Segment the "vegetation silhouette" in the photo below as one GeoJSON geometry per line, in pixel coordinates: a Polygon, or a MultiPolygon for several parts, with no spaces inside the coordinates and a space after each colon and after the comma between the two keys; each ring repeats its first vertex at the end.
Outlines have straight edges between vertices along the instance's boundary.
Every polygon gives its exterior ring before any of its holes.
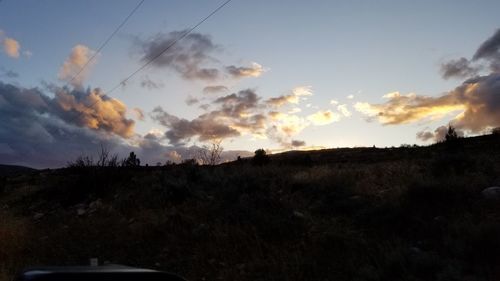
{"type": "Polygon", "coordinates": [[[252,159],[252,164],[258,166],[262,166],[268,164],[270,161],[270,157],[269,157],[264,149],[260,149],[256,150],[254,155],[252,159]]]}
{"type": "Polygon", "coordinates": [[[499,198],[484,198],[482,191],[489,187],[500,186],[500,143],[496,134],[460,139],[461,150],[451,152],[446,141],[427,146],[407,146],[388,148],[348,148],[313,151],[295,151],[268,155],[263,149],[257,150],[254,157],[217,165],[200,165],[198,159],[188,159],[179,164],[140,166],[136,153],[131,153],[127,159],[138,166],[115,165],[114,155],[101,148],[95,157],[78,157],[75,170],[70,164],[66,169],[45,170],[5,176],[1,179],[0,201],[0,281],[8,280],[24,266],[36,264],[83,264],[92,256],[114,263],[171,271],[192,280],[496,280],[500,260],[499,198]]]}

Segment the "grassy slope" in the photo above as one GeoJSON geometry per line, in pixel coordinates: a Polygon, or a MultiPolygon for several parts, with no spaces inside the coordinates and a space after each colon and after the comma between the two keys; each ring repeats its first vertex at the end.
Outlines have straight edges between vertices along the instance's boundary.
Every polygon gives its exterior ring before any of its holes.
{"type": "Polygon", "coordinates": [[[0,194],[0,280],[7,280],[20,268],[30,265],[63,265],[86,264],[90,257],[99,257],[100,261],[172,271],[193,280],[498,280],[500,276],[500,203],[481,199],[480,191],[486,187],[500,184],[500,141],[492,136],[467,139],[460,152],[451,152],[443,146],[416,148],[378,149],[366,148],[287,153],[273,157],[271,165],[256,167],[246,162],[213,167],[175,166],[148,169],[54,170],[0,179],[3,189],[0,194]]]}
{"type": "Polygon", "coordinates": [[[0,176],[8,176],[22,174],[36,171],[37,170],[32,168],[21,166],[0,164],[0,176]]]}

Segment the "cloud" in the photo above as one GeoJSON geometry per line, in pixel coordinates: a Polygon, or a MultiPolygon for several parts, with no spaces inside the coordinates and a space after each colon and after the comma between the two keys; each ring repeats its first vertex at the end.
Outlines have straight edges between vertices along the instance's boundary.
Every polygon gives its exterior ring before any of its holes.
{"type": "Polygon", "coordinates": [[[494,127],[500,126],[500,73],[493,73],[486,76],[481,76],[467,80],[453,90],[439,97],[435,97],[419,96],[414,94],[404,95],[397,93],[393,93],[386,96],[389,100],[383,104],[356,103],[355,109],[376,119],[383,124],[390,125],[394,125],[411,123],[428,119],[432,120],[441,118],[451,113],[460,113],[451,120],[452,125],[460,129],[473,133],[479,133],[494,127]]]}
{"type": "Polygon", "coordinates": [[[418,134],[416,135],[417,139],[419,139],[425,142],[426,141],[428,141],[434,139],[434,133],[433,133],[429,131],[421,131],[416,133],[418,134]]]}
{"type": "MultiPolygon", "coordinates": [[[[167,128],[165,136],[171,144],[176,145],[182,144],[194,139],[194,140],[205,141],[215,139],[223,139],[237,137],[243,135],[251,135],[258,138],[270,138],[281,143],[289,143],[288,139],[299,132],[308,125],[307,121],[303,118],[292,114],[282,113],[276,111],[268,112],[267,102],[262,102],[260,97],[251,89],[246,89],[241,91],[223,96],[215,99],[208,105],[205,108],[211,107],[213,109],[191,120],[183,119],[165,112],[161,107],[156,108],[151,114],[152,119],[167,128]]],[[[299,95],[304,95],[304,93],[299,93],[299,95]]]]}
{"type": "Polygon", "coordinates": [[[157,89],[164,88],[165,85],[161,82],[156,82],[150,79],[149,76],[145,75],[142,79],[140,85],[143,88],[147,88],[145,89],[152,90],[157,89]]]}
{"type": "MultiPolygon", "coordinates": [[[[209,35],[198,33],[191,33],[179,40],[182,36],[186,34],[187,30],[183,30],[166,33],[159,33],[148,40],[137,39],[136,41],[140,48],[140,55],[142,63],[152,61],[151,64],[158,68],[166,68],[176,72],[183,78],[187,80],[197,80],[214,81],[225,78],[224,73],[226,73],[232,78],[258,77],[266,70],[259,64],[254,62],[249,66],[230,65],[223,67],[219,61],[212,55],[223,48],[219,45],[215,44],[209,35]]],[[[206,89],[211,93],[210,90],[221,90],[221,88],[206,89]]]]}
{"type": "Polygon", "coordinates": [[[82,83],[87,77],[89,73],[91,66],[95,64],[95,60],[87,64],[89,59],[94,55],[95,51],[84,45],[79,44],[72,48],[71,52],[64,62],[59,71],[58,78],[69,83],[75,87],[82,87],[82,83]],[[81,70],[86,63],[87,65],[85,69],[76,77],[75,77],[81,70]]]}
{"type": "MultiPolygon", "coordinates": [[[[155,108],[150,114],[152,119],[166,128],[165,137],[174,146],[184,145],[190,141],[207,141],[215,139],[224,139],[248,135],[257,138],[268,138],[280,144],[284,147],[292,147],[292,138],[298,134],[307,127],[313,125],[325,125],[340,120],[341,116],[330,111],[321,111],[306,117],[299,116],[300,108],[295,107],[284,112],[279,111],[279,103],[275,102],[285,96],[264,100],[252,89],[246,89],[238,92],[215,98],[208,104],[202,105],[206,112],[191,120],[184,119],[170,114],[159,107],[155,108]]],[[[295,87],[286,98],[287,102],[296,103],[305,97],[312,95],[310,87],[295,87]]]]}
{"type": "Polygon", "coordinates": [[[337,106],[337,110],[339,110],[342,114],[344,117],[348,117],[352,115],[350,111],[347,109],[347,105],[346,104],[342,104],[337,106]]]}
{"type": "Polygon", "coordinates": [[[25,50],[24,52],[23,50],[23,55],[27,58],[31,58],[33,56],[33,52],[29,51],[30,50],[25,50]]]}
{"type": "Polygon", "coordinates": [[[301,99],[305,99],[305,97],[313,95],[312,90],[310,86],[298,86],[300,87],[295,87],[291,92],[290,94],[280,96],[268,99],[266,103],[271,106],[280,107],[289,104],[299,104],[299,103],[301,99]]]}
{"type": "MultiPolygon", "coordinates": [[[[45,95],[38,87],[29,89],[0,82],[0,119],[3,123],[0,127],[0,159],[6,164],[24,165],[38,168],[61,167],[82,155],[96,156],[98,149],[102,145],[110,149],[112,154],[116,153],[121,157],[127,156],[131,150],[136,152],[142,163],[156,164],[157,162],[164,163],[173,155],[182,159],[193,158],[200,148],[196,146],[184,147],[163,145],[164,134],[153,129],[143,137],[134,133],[131,137],[129,133],[133,121],[124,119],[123,104],[112,99],[99,94],[98,90],[83,92],[74,91],[70,92],[52,85],[47,85],[54,96],[45,95]],[[95,110],[88,106],[97,100],[95,110]],[[82,117],[74,117],[75,112],[82,112],[82,117]]],[[[225,151],[222,155],[223,161],[235,160],[237,155],[250,156],[251,152],[243,151],[225,151]]]]}
{"type": "Polygon", "coordinates": [[[126,118],[126,113],[127,109],[124,103],[118,100],[105,95],[98,89],[83,91],[74,90],[70,92],[65,89],[58,89],[55,93],[55,97],[49,100],[52,112],[67,122],[76,124],[76,125],[96,130],[100,130],[118,135],[125,138],[130,137],[134,135],[134,121],[126,118]]]}
{"type": "Polygon", "coordinates": [[[333,105],[337,105],[339,102],[336,100],[332,99],[331,101],[330,99],[330,104],[333,105]]]}
{"type": "Polygon", "coordinates": [[[19,58],[20,53],[20,49],[21,47],[19,42],[12,38],[11,38],[5,37],[7,38],[4,38],[2,43],[3,43],[4,52],[10,57],[15,58],[19,58]]]}
{"type": "Polygon", "coordinates": [[[240,67],[232,65],[226,67],[226,71],[234,78],[253,77],[259,77],[264,71],[263,67],[260,64],[253,62],[250,67],[246,67],[242,66],[240,67]]]}
{"type": "Polygon", "coordinates": [[[0,152],[0,157],[4,163],[18,164],[39,167],[50,167],[64,165],[67,161],[75,158],[90,149],[94,149],[101,143],[112,146],[119,143],[120,136],[98,128],[89,128],[83,124],[79,125],[80,120],[72,122],[64,107],[64,99],[61,95],[49,96],[43,93],[37,88],[28,89],[0,82],[0,117],[2,124],[0,131],[0,147],[4,147],[0,152]]]}
{"type": "MultiPolygon", "coordinates": [[[[474,62],[482,60],[490,63],[491,73],[467,79],[454,89],[437,97],[422,96],[414,94],[402,95],[397,92],[383,96],[389,100],[382,104],[356,103],[355,109],[367,115],[369,120],[377,120],[384,125],[394,125],[440,119],[451,114],[455,114],[449,124],[460,130],[473,134],[481,133],[500,125],[500,29],[479,46],[472,59],[474,62]]],[[[451,74],[460,76],[475,75],[474,71],[470,71],[470,62],[465,57],[450,63],[451,74]]],[[[429,140],[432,132],[419,132],[417,137],[423,140],[429,140]]],[[[435,136],[441,136],[434,131],[435,136]]]]}
{"type": "Polygon", "coordinates": [[[192,138],[197,137],[201,141],[205,141],[215,139],[222,139],[239,136],[240,134],[237,130],[232,128],[226,124],[224,124],[210,118],[209,115],[203,115],[193,120],[182,119],[167,113],[160,107],[156,107],[152,113],[151,118],[169,129],[165,133],[165,137],[169,140],[171,144],[178,145],[190,140],[192,138]]]}
{"type": "MultiPolygon", "coordinates": [[[[433,131],[435,132],[431,132],[427,130],[425,130],[418,132],[417,133],[416,137],[421,140],[425,142],[428,141],[440,142],[444,140],[448,130],[448,126],[440,126],[433,131]]],[[[464,135],[464,132],[460,130],[456,130],[457,135],[461,137],[465,136],[464,135]]]]}
{"type": "Polygon", "coordinates": [[[208,86],[204,87],[203,92],[203,93],[208,94],[215,94],[227,92],[229,90],[226,86],[220,85],[216,85],[214,86],[208,86]]]}
{"type": "Polygon", "coordinates": [[[6,70],[0,67],[0,77],[13,78],[18,78],[19,76],[19,74],[18,73],[11,70],[6,70]]]}
{"type": "Polygon", "coordinates": [[[354,95],[352,94],[350,95],[349,96],[348,94],[347,99],[354,99],[354,95]]]}
{"type": "Polygon", "coordinates": [[[296,147],[302,147],[306,145],[306,142],[304,141],[296,140],[292,140],[291,145],[291,146],[296,147]]]}
{"type": "Polygon", "coordinates": [[[177,40],[188,31],[186,29],[181,31],[174,31],[166,34],[160,33],[146,41],[138,41],[141,48],[141,61],[146,62],[155,59],[151,64],[159,68],[168,68],[180,74],[185,79],[191,80],[195,79],[208,80],[214,80],[218,78],[220,74],[219,70],[214,68],[206,67],[205,64],[215,61],[210,54],[219,47],[214,44],[209,36],[199,33],[190,33],[181,40],[177,40]],[[167,48],[169,49],[159,56],[160,53],[167,48]]]}
{"type": "Polygon", "coordinates": [[[496,57],[498,54],[500,50],[500,29],[498,29],[493,35],[480,45],[473,57],[475,59],[490,57],[496,57]]]}
{"type": "Polygon", "coordinates": [[[398,92],[394,92],[385,95],[384,98],[389,100],[383,104],[356,103],[354,107],[358,111],[366,115],[371,119],[378,119],[379,122],[385,125],[392,125],[405,124],[420,121],[426,119],[436,119],[444,117],[448,113],[455,111],[463,110],[464,105],[458,102],[453,96],[447,95],[438,98],[423,96],[421,96],[411,93],[407,95],[402,95],[398,92]]]}
{"type": "Polygon", "coordinates": [[[455,78],[465,78],[470,77],[477,74],[479,68],[472,66],[468,59],[462,57],[462,58],[455,60],[451,60],[442,64],[441,65],[441,74],[444,79],[455,78]]]}
{"type": "Polygon", "coordinates": [[[190,96],[188,96],[185,101],[188,106],[195,105],[193,104],[199,103],[199,100],[197,98],[190,96]]]}
{"type": "Polygon", "coordinates": [[[173,150],[167,153],[168,158],[175,163],[177,163],[181,162],[182,158],[182,157],[177,151],[173,150]]]}
{"type": "Polygon", "coordinates": [[[311,121],[313,125],[319,126],[328,124],[339,121],[340,120],[340,116],[336,114],[329,110],[324,110],[326,111],[319,111],[315,113],[308,116],[307,115],[307,120],[311,121]]]}
{"type": "Polygon", "coordinates": [[[132,111],[136,118],[137,119],[141,121],[144,121],[144,115],[143,111],[139,108],[136,107],[132,109],[132,111]]]}

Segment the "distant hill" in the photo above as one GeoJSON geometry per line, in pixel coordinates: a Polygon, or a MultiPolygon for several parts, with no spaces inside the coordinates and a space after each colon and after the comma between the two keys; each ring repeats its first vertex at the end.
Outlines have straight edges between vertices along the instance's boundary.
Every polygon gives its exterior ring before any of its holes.
{"type": "Polygon", "coordinates": [[[37,170],[29,167],[13,165],[8,165],[0,164],[0,176],[8,176],[12,175],[28,173],[36,171],[37,170]]]}

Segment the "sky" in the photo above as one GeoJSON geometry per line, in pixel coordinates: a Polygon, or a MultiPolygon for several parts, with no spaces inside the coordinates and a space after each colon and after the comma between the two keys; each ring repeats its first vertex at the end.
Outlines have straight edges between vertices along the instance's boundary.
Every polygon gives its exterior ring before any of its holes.
{"type": "Polygon", "coordinates": [[[463,135],[483,134],[500,125],[500,36],[500,1],[289,1],[233,0],[182,39],[178,39],[225,1],[161,1],[151,0],[95,1],[23,1],[3,0],[0,5],[0,162],[41,168],[62,166],[78,156],[96,153],[102,144],[120,156],[134,150],[144,163],[177,162],[196,156],[200,148],[215,141],[222,141],[225,161],[249,155],[261,147],[272,153],[286,150],[370,146],[385,147],[406,144],[428,144],[441,140],[446,127],[451,124],[463,135]],[[100,51],[99,47],[137,6],[137,10],[100,51]],[[123,83],[124,79],[150,60],[148,66],[123,83]],[[157,55],[176,40],[161,56],[157,55]]]}

